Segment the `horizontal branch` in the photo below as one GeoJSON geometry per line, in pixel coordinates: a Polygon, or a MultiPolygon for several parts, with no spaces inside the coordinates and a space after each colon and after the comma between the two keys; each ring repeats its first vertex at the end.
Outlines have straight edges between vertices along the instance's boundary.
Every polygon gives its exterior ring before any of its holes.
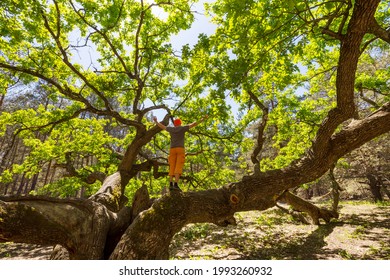
{"type": "Polygon", "coordinates": [[[54,245],[59,244],[68,249],[72,259],[85,259],[87,258],[98,259],[102,258],[106,234],[100,234],[108,231],[110,224],[115,221],[116,215],[108,212],[105,207],[89,200],[45,198],[28,196],[30,197],[0,197],[0,241],[4,242],[8,241],[48,245],[54,245]],[[80,236],[89,236],[89,239],[80,239],[80,236]]]}

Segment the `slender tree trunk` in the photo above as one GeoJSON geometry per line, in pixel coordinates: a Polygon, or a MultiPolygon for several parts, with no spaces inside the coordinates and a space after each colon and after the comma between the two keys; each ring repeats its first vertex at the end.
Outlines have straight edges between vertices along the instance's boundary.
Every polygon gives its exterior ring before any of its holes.
{"type": "Polygon", "coordinates": [[[374,199],[375,202],[382,201],[383,201],[383,198],[381,192],[381,183],[377,176],[373,174],[369,173],[371,174],[367,174],[367,176],[369,183],[370,190],[373,195],[374,199]]]}
{"type": "Polygon", "coordinates": [[[331,181],[332,188],[331,193],[332,191],[333,200],[332,207],[332,211],[337,212],[338,208],[339,201],[341,188],[334,175],[334,170],[335,166],[334,164],[330,170],[328,175],[331,181]]]}
{"type": "Polygon", "coordinates": [[[51,170],[52,160],[50,160],[47,167],[45,177],[43,184],[44,185],[46,185],[48,183],[49,175],[51,170]]]}
{"type": "Polygon", "coordinates": [[[34,175],[32,181],[30,190],[32,191],[36,189],[37,184],[39,180],[39,177],[41,173],[38,173],[34,175]]]}
{"type": "Polygon", "coordinates": [[[1,113],[2,109],[5,97],[5,94],[0,94],[0,111],[1,113]]]}
{"type": "Polygon", "coordinates": [[[20,181],[19,186],[17,189],[17,195],[25,194],[24,193],[25,183],[26,179],[25,177],[25,173],[23,173],[23,174],[20,181]]]}

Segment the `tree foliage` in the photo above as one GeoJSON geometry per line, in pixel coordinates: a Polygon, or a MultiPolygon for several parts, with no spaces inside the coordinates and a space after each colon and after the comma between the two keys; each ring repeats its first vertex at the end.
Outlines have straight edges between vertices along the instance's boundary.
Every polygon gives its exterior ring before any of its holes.
{"type": "MultiPolygon", "coordinates": [[[[29,177],[39,171],[41,166],[51,159],[62,165],[70,164],[78,157],[94,156],[98,162],[92,166],[85,166],[75,174],[68,174],[77,181],[66,180],[71,185],[92,172],[102,172],[108,175],[115,171],[128,146],[140,135],[151,129],[150,114],[157,110],[181,117],[188,122],[196,121],[200,110],[222,121],[228,119],[227,107],[223,100],[212,100],[208,97],[202,97],[204,90],[196,81],[191,82],[188,70],[192,61],[184,54],[188,46],[182,49],[183,55],[170,44],[170,36],[190,27],[194,17],[191,7],[192,1],[159,2],[145,1],[8,1],[2,3],[1,38],[1,67],[5,78],[10,77],[11,82],[19,85],[19,89],[9,89],[5,93],[9,98],[28,87],[38,84],[49,100],[50,105],[24,106],[11,113],[3,113],[0,120],[3,134],[9,126],[15,129],[14,134],[23,139],[25,145],[31,148],[31,154],[21,166],[13,166],[9,171],[13,173],[24,173],[29,177]],[[167,18],[156,16],[161,9],[167,18]],[[37,132],[46,135],[44,140],[39,139],[37,132]]],[[[122,165],[121,169],[131,170],[131,164],[166,156],[168,137],[158,135],[150,146],[144,143],[142,155],[147,155],[147,159],[139,157],[137,150],[129,161],[122,165]]],[[[214,170],[218,181],[226,175],[218,175],[219,163],[208,161],[212,154],[205,152],[191,162],[209,166],[208,170],[214,170]]],[[[207,149],[204,136],[195,133],[188,141],[189,152],[195,153],[207,149]]],[[[208,135],[219,135],[222,129],[230,129],[225,133],[234,138],[234,127],[220,127],[216,121],[208,135]]],[[[203,180],[210,176],[204,172],[196,176],[203,180]]],[[[227,143],[226,150],[233,150],[227,143]]],[[[213,142],[215,147],[218,140],[213,142]]]]}

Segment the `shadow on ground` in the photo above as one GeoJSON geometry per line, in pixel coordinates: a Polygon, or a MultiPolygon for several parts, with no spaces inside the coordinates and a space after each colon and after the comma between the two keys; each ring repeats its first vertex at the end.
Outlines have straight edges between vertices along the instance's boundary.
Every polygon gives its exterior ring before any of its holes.
{"type": "Polygon", "coordinates": [[[45,260],[49,259],[53,246],[43,246],[30,244],[18,243],[4,243],[0,245],[0,259],[21,259],[19,260],[28,259],[36,259],[45,260]]]}
{"type": "MultiPolygon", "coordinates": [[[[390,206],[379,206],[371,204],[344,204],[340,210],[340,218],[328,224],[323,224],[319,226],[302,224],[291,219],[291,217],[276,209],[261,212],[257,211],[237,214],[238,225],[234,227],[221,228],[211,224],[201,224],[189,225],[176,235],[170,247],[170,252],[173,259],[211,259],[238,260],[261,259],[268,260],[272,259],[313,260],[320,259],[324,260],[333,259],[367,259],[376,260],[381,259],[390,260],[390,206]]],[[[49,259],[52,250],[52,246],[46,247],[36,245],[9,243],[0,243],[0,259],[49,259]]]]}
{"type": "Polygon", "coordinates": [[[345,205],[341,208],[339,220],[335,220],[328,224],[323,224],[318,226],[301,224],[294,221],[284,214],[276,209],[263,212],[252,212],[238,217],[238,227],[222,229],[212,225],[192,225],[187,227],[176,236],[171,247],[171,255],[176,259],[294,259],[298,260],[357,259],[390,259],[390,207],[379,207],[375,205],[367,204],[363,205],[345,205]]]}

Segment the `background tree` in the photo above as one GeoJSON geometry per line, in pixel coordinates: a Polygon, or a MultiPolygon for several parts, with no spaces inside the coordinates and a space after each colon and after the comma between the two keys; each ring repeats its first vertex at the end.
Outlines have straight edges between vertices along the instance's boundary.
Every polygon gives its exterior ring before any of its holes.
{"type": "MultiPolygon", "coordinates": [[[[287,5],[273,1],[251,1],[219,0],[209,7],[218,28],[210,37],[200,36],[198,44],[192,48],[186,45],[178,55],[168,42],[171,35],[190,27],[194,14],[190,11],[191,1],[76,1],[64,0],[51,2],[30,0],[26,1],[6,1],[1,4],[1,46],[0,69],[11,81],[29,85],[40,80],[55,101],[64,97],[68,103],[62,108],[53,107],[21,110],[1,114],[1,129],[13,126],[15,135],[31,148],[30,159],[2,174],[2,180],[9,180],[11,172],[38,172],[39,162],[51,157],[75,172],[76,179],[84,176],[72,164],[75,155],[93,155],[99,160],[87,168],[90,173],[98,172],[106,175],[99,189],[87,199],[64,199],[33,197],[3,197],[0,203],[0,239],[41,244],[59,244],[67,249],[71,259],[159,259],[168,257],[168,246],[175,233],[188,223],[208,222],[223,226],[235,223],[234,212],[269,209],[282,199],[296,209],[308,212],[314,223],[338,216],[335,211],[320,208],[291,194],[288,190],[312,181],[327,172],[339,158],[390,130],[390,105],[386,94],[377,102],[371,113],[361,112],[356,104],[356,80],[365,70],[359,68],[359,62],[364,55],[378,49],[385,54],[390,41],[386,25],[389,10],[386,3],[378,0],[342,1],[288,1],[287,5]],[[225,167],[241,150],[227,141],[240,141],[246,126],[258,122],[258,128],[252,156],[253,172],[234,183],[202,191],[165,195],[156,200],[150,199],[146,185],[135,192],[132,207],[126,207],[126,191],[141,171],[152,171],[158,178],[160,149],[168,140],[148,119],[148,114],[158,109],[166,111],[163,121],[167,124],[171,115],[180,115],[186,122],[207,111],[211,120],[206,130],[199,128],[189,140],[189,147],[208,147],[196,161],[206,169],[201,177],[204,184],[212,182],[208,177],[218,178],[218,167],[225,167]],[[74,57],[86,48],[93,48],[98,56],[89,64],[78,64],[74,57]],[[240,105],[242,115],[236,127],[225,96],[230,96],[240,105]],[[265,142],[264,132],[271,130],[274,152],[271,156],[261,153],[265,142]],[[108,132],[106,127],[121,126],[128,129],[121,138],[108,132]],[[223,163],[211,163],[214,152],[221,156],[230,154],[223,163]],[[167,13],[164,19],[153,15],[154,8],[161,8],[167,13]],[[36,138],[35,131],[48,135],[44,142],[36,138]]],[[[241,146],[244,150],[252,144],[246,139],[241,146]]]]}
{"type": "Polygon", "coordinates": [[[385,197],[390,197],[390,193],[388,187],[390,186],[389,175],[389,134],[387,134],[366,144],[354,151],[347,157],[345,159],[344,164],[337,169],[338,177],[343,179],[347,183],[353,181],[357,182],[357,184],[362,186],[360,194],[351,194],[357,197],[367,195],[371,197],[376,201],[383,201],[385,197]]]}

